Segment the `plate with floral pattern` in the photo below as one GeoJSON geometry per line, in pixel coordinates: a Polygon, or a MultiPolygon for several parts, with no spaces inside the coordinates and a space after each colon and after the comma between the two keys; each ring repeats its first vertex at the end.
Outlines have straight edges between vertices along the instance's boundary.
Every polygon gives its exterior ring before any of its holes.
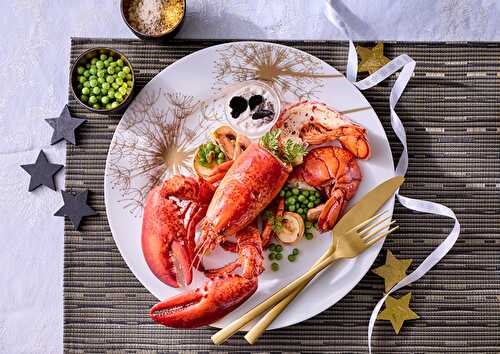
{"type": "MultiPolygon", "coordinates": [[[[362,94],[337,70],[325,62],[305,52],[286,46],[262,42],[234,42],[206,48],[182,58],[159,73],[144,87],[127,109],[117,127],[110,146],[105,169],[105,202],[109,224],[116,244],[128,266],[140,282],[156,297],[161,300],[200,286],[206,278],[195,270],[192,284],[186,288],[172,288],[157,279],[146,264],[141,247],[141,228],[145,197],[152,187],[176,174],[193,175],[192,161],[197,147],[208,141],[210,132],[226,122],[224,114],[213,102],[224,95],[227,87],[250,80],[261,80],[276,90],[285,103],[306,100],[320,101],[347,115],[350,119],[366,128],[371,150],[371,159],[358,161],[363,177],[358,190],[349,205],[353,204],[367,192],[383,181],[394,176],[393,158],[385,132],[375,112],[362,94]]],[[[346,295],[362,278],[371,267],[382,246],[381,242],[354,259],[340,261],[328,268],[297,297],[292,305],[271,324],[270,329],[288,326],[305,320],[327,309],[346,295]]],[[[285,247],[279,271],[273,272],[265,251],[265,271],[260,275],[258,289],[246,302],[212,326],[222,327],[234,320],[306,271],[327,248],[331,238],[329,233],[320,234],[316,231],[313,240],[302,239],[295,245],[285,247]],[[287,262],[286,257],[294,247],[301,249],[296,262],[287,262]]],[[[234,255],[218,249],[209,257],[223,263],[234,259],[234,255]]],[[[391,215],[394,203],[393,198],[384,207],[391,215]]]]}

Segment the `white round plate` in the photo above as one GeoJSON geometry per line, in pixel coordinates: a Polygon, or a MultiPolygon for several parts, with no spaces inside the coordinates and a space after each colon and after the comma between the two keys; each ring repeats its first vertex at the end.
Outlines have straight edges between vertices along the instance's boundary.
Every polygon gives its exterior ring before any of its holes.
{"type": "MultiPolygon", "coordinates": [[[[105,200],[109,224],[115,241],[125,261],[138,280],[159,300],[199,286],[205,280],[201,274],[196,274],[189,289],[170,288],[155,277],[144,260],[141,245],[141,230],[143,203],[148,190],[163,179],[175,174],[192,174],[191,163],[194,150],[200,143],[208,141],[208,131],[224,123],[224,119],[210,103],[213,97],[227,84],[261,78],[271,85],[289,102],[305,99],[318,100],[347,114],[350,118],[367,129],[372,155],[370,160],[359,162],[363,175],[363,180],[351,205],[378,184],[394,175],[393,159],[388,141],[379,119],[364,96],[335,68],[307,53],[281,45],[259,42],[236,42],[211,47],[194,53],[179,60],[162,71],[145,86],[128,108],[116,129],[108,154],[105,173],[105,200]]],[[[382,246],[380,242],[355,259],[338,262],[322,273],[320,277],[310,284],[288,309],[272,323],[270,329],[288,326],[305,320],[323,311],[344,297],[361,279],[370,268],[382,246]]],[[[318,259],[330,242],[330,233],[324,233],[309,241],[304,239],[297,246],[301,252],[296,262],[290,263],[285,259],[292,247],[286,247],[279,272],[272,272],[266,255],[266,270],[259,278],[259,288],[247,302],[212,326],[222,327],[234,320],[304,272],[318,259]]],[[[235,256],[218,251],[207,261],[210,267],[214,256],[228,261],[235,256]]],[[[394,203],[393,198],[384,207],[391,215],[394,203]]]]}

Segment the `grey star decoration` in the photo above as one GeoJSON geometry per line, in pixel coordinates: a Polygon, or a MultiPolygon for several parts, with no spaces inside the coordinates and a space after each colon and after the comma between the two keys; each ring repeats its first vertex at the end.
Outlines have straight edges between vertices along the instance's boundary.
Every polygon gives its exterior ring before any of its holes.
{"type": "Polygon", "coordinates": [[[94,215],[98,213],[87,204],[88,190],[76,193],[76,192],[61,191],[64,203],[64,204],[54,215],[63,217],[68,216],[77,231],[83,218],[83,217],[94,215]]]}
{"type": "Polygon", "coordinates": [[[21,165],[21,167],[31,176],[28,191],[32,191],[39,187],[39,186],[44,185],[51,189],[55,191],[56,190],[54,180],[54,176],[59,170],[63,168],[63,165],[55,164],[50,163],[47,158],[43,150],[42,149],[39,153],[35,163],[33,164],[21,165]]]}
{"type": "Polygon", "coordinates": [[[58,118],[53,118],[45,119],[48,124],[54,129],[53,134],[51,140],[51,146],[59,142],[63,139],[72,144],[76,146],[75,130],[87,120],[85,119],[75,118],[71,116],[67,105],[66,104],[58,118]]]}

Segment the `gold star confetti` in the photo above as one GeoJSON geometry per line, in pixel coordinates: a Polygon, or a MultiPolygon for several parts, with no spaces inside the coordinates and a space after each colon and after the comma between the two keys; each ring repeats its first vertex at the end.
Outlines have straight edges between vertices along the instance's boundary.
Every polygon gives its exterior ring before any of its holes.
{"type": "Polygon", "coordinates": [[[387,292],[395,285],[406,276],[406,271],[412,262],[412,259],[403,260],[399,260],[392,254],[390,250],[387,250],[386,260],[385,264],[379,267],[371,270],[376,274],[385,279],[385,292],[387,292]]]}
{"type": "Polygon", "coordinates": [[[356,48],[357,52],[361,59],[361,61],[358,66],[358,72],[367,72],[371,75],[386,64],[391,60],[384,56],[384,50],[383,43],[379,42],[376,46],[371,49],[358,46],[356,48]]]}
{"type": "Polygon", "coordinates": [[[409,308],[409,304],[411,297],[411,292],[410,292],[398,299],[388,296],[385,302],[385,309],[378,315],[377,319],[390,321],[397,335],[398,334],[405,320],[419,319],[419,317],[416,313],[409,308]]]}

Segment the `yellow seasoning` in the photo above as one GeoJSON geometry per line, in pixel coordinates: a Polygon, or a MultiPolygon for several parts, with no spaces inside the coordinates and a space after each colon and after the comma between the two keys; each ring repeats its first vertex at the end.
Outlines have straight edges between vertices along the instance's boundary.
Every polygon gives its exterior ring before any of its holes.
{"type": "Polygon", "coordinates": [[[184,0],[131,0],[128,11],[128,19],[132,27],[133,27],[140,32],[149,35],[158,35],[169,32],[178,25],[182,18],[184,13],[184,0]]]}

